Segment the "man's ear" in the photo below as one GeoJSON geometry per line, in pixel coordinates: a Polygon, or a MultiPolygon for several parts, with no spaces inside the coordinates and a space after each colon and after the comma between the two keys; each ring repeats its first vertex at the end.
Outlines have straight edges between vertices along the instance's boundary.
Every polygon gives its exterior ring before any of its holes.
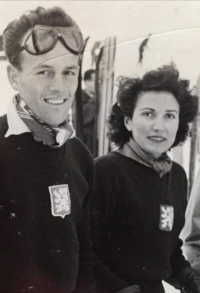
{"type": "Polygon", "coordinates": [[[17,68],[16,70],[13,66],[9,65],[7,67],[7,73],[9,81],[13,89],[18,91],[19,89],[18,73],[17,68]]]}
{"type": "Polygon", "coordinates": [[[128,117],[124,117],[124,124],[128,131],[132,131],[132,119],[128,117]]]}

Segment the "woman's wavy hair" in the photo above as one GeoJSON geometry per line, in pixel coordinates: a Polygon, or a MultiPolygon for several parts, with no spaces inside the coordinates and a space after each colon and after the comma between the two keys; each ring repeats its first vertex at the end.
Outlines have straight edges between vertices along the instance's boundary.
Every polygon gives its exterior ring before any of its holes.
{"type": "Polygon", "coordinates": [[[117,95],[117,102],[113,106],[109,117],[108,118],[108,138],[118,146],[121,147],[128,141],[132,135],[131,131],[128,131],[124,124],[124,117],[132,118],[133,113],[137,103],[139,95],[143,92],[150,91],[163,92],[163,91],[172,93],[176,99],[180,107],[179,121],[179,125],[175,140],[171,148],[183,143],[189,134],[189,123],[193,121],[198,112],[198,97],[191,94],[191,90],[189,90],[189,80],[181,79],[179,77],[179,72],[171,66],[163,66],[163,67],[147,72],[142,79],[138,78],[119,77],[119,89],[117,95]]]}

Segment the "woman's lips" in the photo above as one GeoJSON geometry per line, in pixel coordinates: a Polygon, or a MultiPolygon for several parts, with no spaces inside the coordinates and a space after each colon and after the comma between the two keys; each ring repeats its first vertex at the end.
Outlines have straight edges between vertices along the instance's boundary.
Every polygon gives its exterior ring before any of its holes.
{"type": "Polygon", "coordinates": [[[149,136],[148,139],[150,139],[152,141],[158,142],[162,142],[166,140],[164,137],[158,136],[149,136]]]}

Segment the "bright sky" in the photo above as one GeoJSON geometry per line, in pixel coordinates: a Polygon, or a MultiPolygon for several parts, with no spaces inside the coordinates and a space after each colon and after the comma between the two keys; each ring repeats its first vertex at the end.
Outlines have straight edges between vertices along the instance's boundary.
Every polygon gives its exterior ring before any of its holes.
{"type": "MultiPolygon", "coordinates": [[[[90,36],[83,62],[83,72],[91,67],[91,49],[96,41],[101,41],[110,36],[116,36],[117,40],[117,46],[115,64],[115,80],[119,75],[136,76],[141,75],[147,70],[153,69],[165,64],[169,64],[173,60],[180,72],[181,77],[191,80],[191,86],[195,85],[200,72],[200,1],[0,1],[0,33],[2,33],[7,24],[14,19],[18,18],[25,12],[38,6],[49,7],[60,6],[73,17],[82,30],[84,37],[90,36]],[[151,32],[151,36],[144,54],[144,58],[141,66],[138,62],[138,50],[141,43],[151,32]]],[[[8,83],[5,69],[6,65],[1,63],[0,94],[0,113],[3,104],[6,105],[5,95],[8,96],[10,87],[8,83]]]]}
{"type": "MultiPolygon", "coordinates": [[[[75,20],[81,29],[85,38],[90,36],[83,62],[83,72],[91,67],[91,49],[95,41],[101,41],[110,36],[117,36],[117,46],[115,64],[115,79],[120,75],[136,76],[140,75],[147,70],[153,69],[170,62],[173,60],[180,72],[181,77],[191,80],[191,85],[195,85],[200,72],[200,1],[0,1],[0,35],[9,22],[19,17],[26,11],[40,6],[47,7],[60,6],[66,10],[75,20]],[[138,49],[141,43],[150,33],[152,34],[145,52],[142,66],[138,64],[138,49]]],[[[0,95],[0,114],[4,113],[7,106],[7,102],[11,98],[13,93],[7,80],[5,62],[1,62],[0,95]]],[[[176,292],[170,287],[169,292],[176,292]]],[[[188,154],[185,155],[188,159],[188,154]]]]}
{"type": "Polygon", "coordinates": [[[57,6],[63,7],[76,21],[82,30],[85,37],[90,36],[84,62],[84,68],[86,69],[91,66],[91,59],[90,50],[95,41],[103,40],[107,37],[112,35],[117,37],[117,50],[115,66],[116,77],[121,74],[132,75],[140,74],[149,69],[155,68],[173,60],[180,71],[182,76],[190,79],[195,85],[200,69],[200,1],[0,1],[0,34],[10,21],[18,17],[27,10],[33,9],[38,6],[48,7],[57,6]],[[138,48],[143,39],[151,33],[152,35],[145,52],[143,66],[138,66],[138,48]]]}

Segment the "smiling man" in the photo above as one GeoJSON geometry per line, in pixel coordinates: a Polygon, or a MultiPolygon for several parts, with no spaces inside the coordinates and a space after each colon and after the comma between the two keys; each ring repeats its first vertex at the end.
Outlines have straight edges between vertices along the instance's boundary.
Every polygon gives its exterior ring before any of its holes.
{"type": "Polygon", "coordinates": [[[0,118],[0,213],[1,233],[0,250],[0,292],[12,293],[27,292],[47,293],[94,292],[94,282],[92,277],[90,252],[91,248],[89,219],[89,205],[93,187],[93,160],[87,148],[75,137],[73,128],[68,120],[68,113],[73,101],[78,81],[79,65],[83,44],[83,38],[79,28],[71,18],[61,9],[56,7],[48,10],[38,7],[37,9],[10,23],[5,30],[3,35],[5,52],[9,62],[8,69],[8,76],[11,85],[17,92],[9,106],[7,115],[0,118]]]}

